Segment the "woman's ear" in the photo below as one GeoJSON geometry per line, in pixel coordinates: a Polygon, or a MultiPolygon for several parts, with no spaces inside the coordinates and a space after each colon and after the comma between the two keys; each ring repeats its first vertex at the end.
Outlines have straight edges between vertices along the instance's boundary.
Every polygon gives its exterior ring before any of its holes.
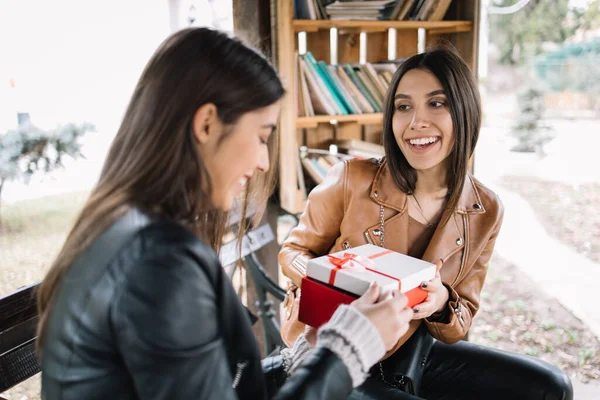
{"type": "Polygon", "coordinates": [[[207,103],[198,108],[195,113],[193,118],[192,125],[193,132],[196,139],[200,144],[205,144],[218,136],[218,129],[215,129],[220,123],[217,112],[217,108],[215,104],[211,103],[207,103]]]}

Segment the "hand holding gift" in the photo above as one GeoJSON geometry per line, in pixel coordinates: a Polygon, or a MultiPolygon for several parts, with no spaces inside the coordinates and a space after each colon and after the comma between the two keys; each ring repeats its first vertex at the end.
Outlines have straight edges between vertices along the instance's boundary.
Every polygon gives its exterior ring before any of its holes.
{"type": "Polygon", "coordinates": [[[375,280],[369,288],[366,293],[350,304],[363,313],[377,329],[385,345],[386,351],[390,350],[397,343],[401,336],[407,332],[413,313],[412,309],[408,306],[408,300],[406,296],[399,291],[395,289],[382,296],[383,293],[379,284],[375,280]]]}
{"type": "Polygon", "coordinates": [[[359,296],[365,294],[372,282],[377,282],[379,287],[379,293],[385,296],[395,292],[401,292],[406,296],[409,307],[413,307],[428,298],[429,292],[419,285],[424,281],[429,281],[435,278],[436,268],[434,264],[376,246],[368,244],[344,251],[312,259],[308,262],[307,273],[302,282],[302,292],[300,298],[299,320],[306,324],[317,328],[329,320],[340,304],[350,304],[359,296]]]}
{"type": "MultiPolygon", "coordinates": [[[[356,308],[365,315],[375,327],[381,336],[385,346],[386,351],[390,350],[407,331],[414,312],[408,305],[408,300],[406,296],[397,290],[388,291],[384,293],[377,282],[373,282],[367,291],[359,298],[353,301],[350,305],[356,308]]],[[[304,334],[311,348],[315,347],[317,335],[317,329],[307,324],[304,334]]]]}
{"type": "Polygon", "coordinates": [[[421,288],[428,293],[427,298],[424,302],[415,306],[413,310],[414,312],[412,319],[422,319],[427,318],[436,313],[442,312],[446,306],[449,298],[448,289],[442,284],[440,274],[440,269],[442,265],[442,261],[440,259],[436,264],[436,273],[434,278],[429,281],[425,281],[421,283],[421,288]]]}

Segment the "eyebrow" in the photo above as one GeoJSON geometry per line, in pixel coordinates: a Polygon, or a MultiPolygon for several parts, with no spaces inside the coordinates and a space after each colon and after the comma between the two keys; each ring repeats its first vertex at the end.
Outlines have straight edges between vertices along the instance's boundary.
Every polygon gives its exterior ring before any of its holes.
{"type": "MultiPolygon", "coordinates": [[[[435,90],[431,92],[426,95],[427,97],[431,97],[437,95],[441,95],[439,94],[445,95],[444,91],[440,89],[441,90],[435,90]]],[[[411,96],[401,93],[397,93],[394,98],[397,99],[401,98],[402,99],[410,99],[411,97],[411,96]]]]}
{"type": "Polygon", "coordinates": [[[269,129],[271,134],[272,133],[276,130],[276,125],[274,124],[268,124],[260,126],[260,129],[269,129]]]}

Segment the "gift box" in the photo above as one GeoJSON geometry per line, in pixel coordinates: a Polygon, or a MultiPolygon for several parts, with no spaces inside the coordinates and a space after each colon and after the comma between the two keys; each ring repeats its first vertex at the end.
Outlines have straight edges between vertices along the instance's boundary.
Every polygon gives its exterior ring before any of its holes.
{"type": "MultiPolygon", "coordinates": [[[[340,290],[306,277],[302,278],[302,288],[300,296],[300,300],[298,320],[303,323],[318,328],[325,323],[330,320],[333,314],[340,304],[349,304],[360,296],[345,292],[340,290]]],[[[412,308],[426,299],[429,293],[419,286],[404,293],[408,299],[408,306],[412,308]]]]}
{"type": "Polygon", "coordinates": [[[431,263],[373,245],[369,244],[348,250],[312,259],[307,264],[307,276],[303,279],[299,313],[299,320],[314,327],[318,327],[327,321],[340,304],[348,304],[364,293],[373,281],[377,281],[384,292],[394,289],[398,289],[409,297],[409,306],[413,307],[427,298],[427,292],[420,288],[421,282],[433,279],[436,272],[436,265],[431,263]]]}

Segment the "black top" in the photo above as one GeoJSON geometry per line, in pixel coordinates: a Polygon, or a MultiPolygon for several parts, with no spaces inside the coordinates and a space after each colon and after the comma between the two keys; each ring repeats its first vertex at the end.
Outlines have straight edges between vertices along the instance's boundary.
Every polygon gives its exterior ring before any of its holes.
{"type": "MultiPolygon", "coordinates": [[[[238,298],[214,251],[185,228],[175,223],[151,218],[134,209],[121,218],[91,244],[73,264],[64,277],[48,325],[42,356],[42,398],[46,400],[145,399],[263,399],[272,397],[268,392],[259,353],[247,311],[238,298]]],[[[321,349],[275,394],[275,398],[345,399],[352,390],[352,383],[346,367],[331,351],[321,349]]],[[[277,360],[262,362],[267,367],[278,365],[277,360]]]]}

